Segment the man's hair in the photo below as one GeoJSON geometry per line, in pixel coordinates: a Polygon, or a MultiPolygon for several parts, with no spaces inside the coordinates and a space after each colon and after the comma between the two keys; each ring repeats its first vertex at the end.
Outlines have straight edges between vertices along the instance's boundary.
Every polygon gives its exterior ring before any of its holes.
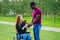
{"type": "Polygon", "coordinates": [[[31,5],[36,5],[36,3],[35,2],[31,2],[30,5],[33,6],[31,5]]]}

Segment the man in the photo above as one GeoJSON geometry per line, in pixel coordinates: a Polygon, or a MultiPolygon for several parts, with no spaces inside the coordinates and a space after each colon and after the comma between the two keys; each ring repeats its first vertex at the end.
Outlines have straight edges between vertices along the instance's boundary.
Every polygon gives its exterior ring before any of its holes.
{"type": "Polygon", "coordinates": [[[41,18],[42,14],[41,16],[42,13],[40,8],[39,10],[38,6],[37,8],[35,2],[31,2],[30,5],[30,6],[32,9],[32,22],[28,25],[31,26],[33,25],[33,30],[34,36],[34,40],[40,40],[39,33],[40,35],[41,23],[41,18]]]}

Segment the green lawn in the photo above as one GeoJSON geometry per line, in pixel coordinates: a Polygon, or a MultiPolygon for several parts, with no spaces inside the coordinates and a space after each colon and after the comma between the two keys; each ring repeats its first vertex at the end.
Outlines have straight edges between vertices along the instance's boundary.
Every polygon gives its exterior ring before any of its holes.
{"type": "Polygon", "coordinates": [[[9,25],[0,24],[0,40],[12,40],[14,35],[15,35],[15,28],[13,26],[9,25]]]}
{"type": "Polygon", "coordinates": [[[48,16],[46,19],[46,15],[43,20],[42,18],[42,24],[45,26],[51,26],[49,27],[53,26],[51,27],[56,27],[60,28],[60,16],[56,16],[56,22],[54,24],[54,17],[52,16],[48,16]]]}
{"type": "MultiPolygon", "coordinates": [[[[57,16],[56,19],[56,23],[54,25],[54,21],[53,16],[48,16],[47,19],[45,15],[43,19],[42,17],[42,25],[45,26],[57,27],[60,28],[60,16],[57,16]]],[[[0,17],[0,21],[7,21],[12,22],[16,22],[16,18],[12,17],[0,17]]],[[[30,23],[32,18],[30,17],[32,16],[28,17],[24,16],[24,20],[25,18],[29,24],[30,23]]]]}
{"type": "MultiPolygon", "coordinates": [[[[15,34],[16,30],[15,32],[15,26],[8,25],[2,24],[0,24],[0,40],[13,40],[13,38],[15,34]]],[[[60,40],[60,32],[56,32],[48,31],[41,30],[41,40],[60,40]]],[[[31,35],[32,39],[33,40],[34,39],[33,36],[32,28],[30,28],[26,31],[29,31],[31,35]]]]}

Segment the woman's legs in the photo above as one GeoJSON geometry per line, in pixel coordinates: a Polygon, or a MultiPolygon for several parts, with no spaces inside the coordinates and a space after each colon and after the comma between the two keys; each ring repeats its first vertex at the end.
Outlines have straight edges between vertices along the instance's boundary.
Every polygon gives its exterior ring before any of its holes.
{"type": "Polygon", "coordinates": [[[19,36],[23,38],[23,40],[26,40],[27,39],[27,35],[26,34],[22,34],[19,36]]]}
{"type": "Polygon", "coordinates": [[[31,38],[29,33],[25,34],[22,34],[19,36],[23,38],[23,40],[31,40],[31,38]]]}
{"type": "Polygon", "coordinates": [[[27,35],[27,40],[31,40],[31,37],[29,33],[27,35]]]}

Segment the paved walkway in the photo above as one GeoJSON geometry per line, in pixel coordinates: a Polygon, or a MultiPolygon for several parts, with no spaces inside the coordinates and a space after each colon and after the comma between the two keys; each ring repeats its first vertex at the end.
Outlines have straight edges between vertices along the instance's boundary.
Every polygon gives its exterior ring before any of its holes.
{"type": "MultiPolygon", "coordinates": [[[[60,32],[60,28],[50,27],[46,26],[42,26],[42,30],[52,31],[56,32],[60,32]]],[[[0,21],[0,24],[5,24],[10,25],[14,25],[16,24],[12,22],[0,21]]],[[[32,27],[31,26],[31,28],[32,28],[32,27]]]]}

